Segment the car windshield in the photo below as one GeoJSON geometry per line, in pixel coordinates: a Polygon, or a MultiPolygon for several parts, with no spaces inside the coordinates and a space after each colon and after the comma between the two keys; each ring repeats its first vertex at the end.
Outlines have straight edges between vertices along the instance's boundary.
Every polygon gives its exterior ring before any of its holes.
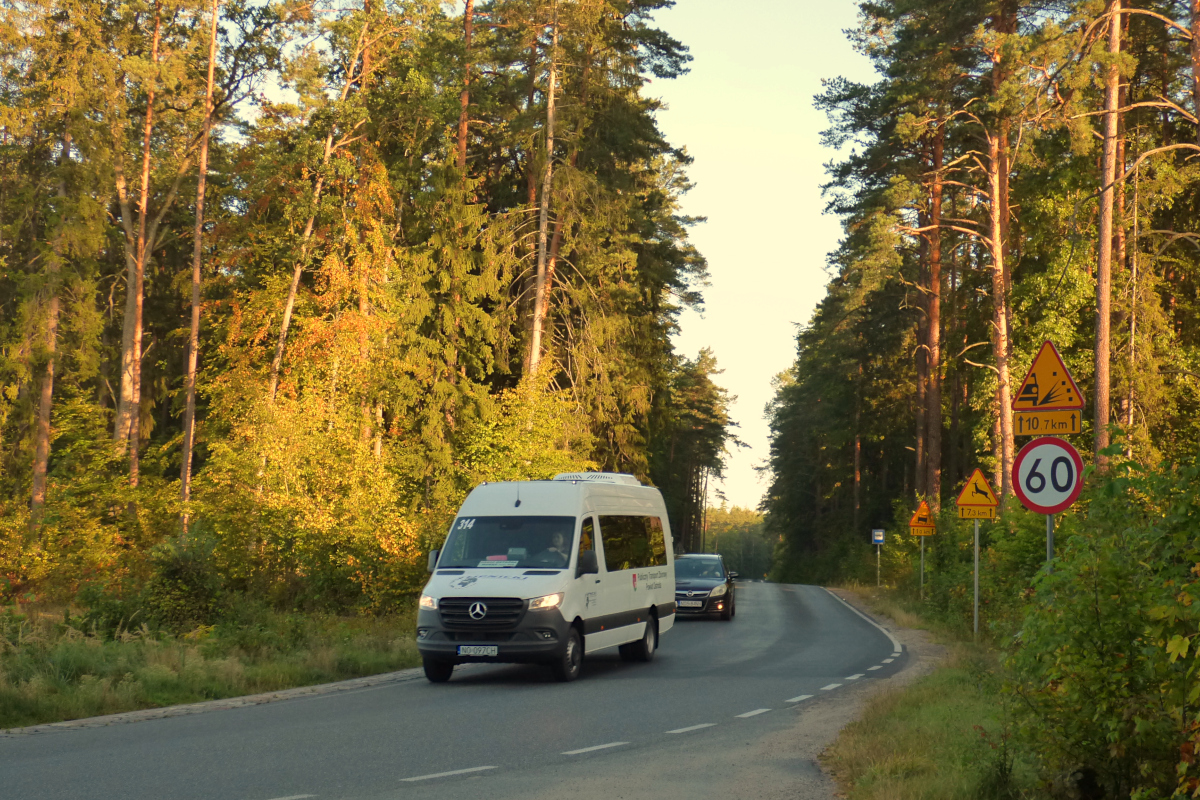
{"type": "Polygon", "coordinates": [[[724,579],[724,574],[720,560],[712,558],[687,558],[681,557],[676,559],[675,564],[676,578],[695,579],[724,579]]]}
{"type": "Polygon", "coordinates": [[[576,519],[569,516],[497,516],[493,517],[460,517],[455,520],[438,563],[439,568],[446,567],[495,569],[533,567],[563,569],[569,564],[576,519]]]}

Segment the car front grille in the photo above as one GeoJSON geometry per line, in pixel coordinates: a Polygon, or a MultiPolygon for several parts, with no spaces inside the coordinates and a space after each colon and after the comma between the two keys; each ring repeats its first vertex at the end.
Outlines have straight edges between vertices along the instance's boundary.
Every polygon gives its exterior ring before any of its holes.
{"type": "Polygon", "coordinates": [[[442,623],[447,629],[470,630],[505,630],[516,626],[524,613],[525,601],[514,598],[491,598],[481,597],[465,598],[441,598],[438,605],[442,623]],[[473,619],[469,612],[474,603],[482,603],[486,608],[486,613],[482,619],[473,619]]]}

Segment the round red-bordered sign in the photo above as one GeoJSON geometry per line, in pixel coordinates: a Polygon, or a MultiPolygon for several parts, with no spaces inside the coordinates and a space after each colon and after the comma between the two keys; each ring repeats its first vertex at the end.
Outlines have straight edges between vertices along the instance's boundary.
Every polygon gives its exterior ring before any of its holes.
{"type": "Polygon", "coordinates": [[[1037,513],[1055,514],[1065,510],[1073,504],[1081,493],[1084,467],[1081,456],[1073,445],[1058,437],[1047,436],[1034,439],[1021,448],[1013,462],[1012,482],[1015,493],[1026,508],[1037,513]]]}

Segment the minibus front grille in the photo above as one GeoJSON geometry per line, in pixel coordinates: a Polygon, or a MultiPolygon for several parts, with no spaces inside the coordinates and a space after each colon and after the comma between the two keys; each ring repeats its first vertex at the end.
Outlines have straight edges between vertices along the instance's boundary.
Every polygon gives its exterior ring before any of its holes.
{"type": "Polygon", "coordinates": [[[491,598],[481,597],[469,598],[453,597],[439,600],[439,609],[443,625],[448,628],[471,630],[494,630],[514,627],[520,620],[524,612],[525,604],[524,600],[513,598],[491,598]],[[477,602],[487,608],[482,618],[472,618],[471,609],[477,602]]]}

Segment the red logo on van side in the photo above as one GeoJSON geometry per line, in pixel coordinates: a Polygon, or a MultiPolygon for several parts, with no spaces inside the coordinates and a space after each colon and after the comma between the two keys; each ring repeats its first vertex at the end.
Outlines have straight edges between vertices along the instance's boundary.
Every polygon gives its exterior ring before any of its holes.
{"type": "Polygon", "coordinates": [[[633,572],[632,577],[632,582],[633,588],[636,592],[637,586],[637,574],[633,572]]]}

